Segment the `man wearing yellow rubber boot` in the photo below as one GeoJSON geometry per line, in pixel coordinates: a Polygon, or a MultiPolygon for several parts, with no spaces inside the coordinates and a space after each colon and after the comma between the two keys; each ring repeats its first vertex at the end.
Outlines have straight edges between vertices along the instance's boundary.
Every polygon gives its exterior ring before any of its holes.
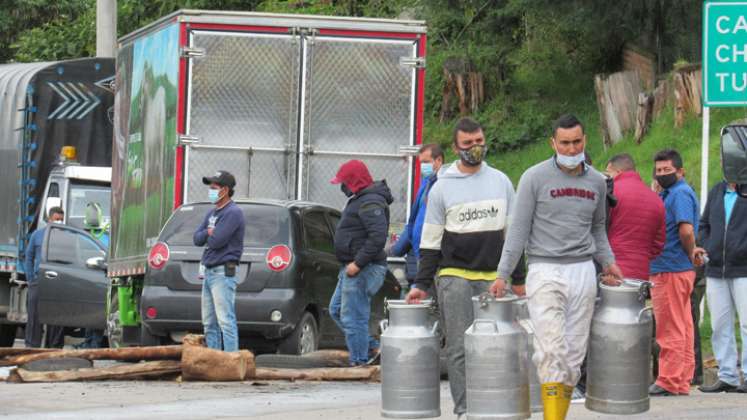
{"type": "Polygon", "coordinates": [[[517,292],[527,294],[530,319],[535,329],[534,360],[542,387],[545,420],[560,420],[565,418],[569,407],[572,391],[580,375],[580,367],[586,353],[597,288],[595,267],[592,260],[599,262],[604,269],[606,284],[618,284],[623,275],[616,264],[606,236],[606,185],[604,176],[585,163],[584,150],[586,139],[581,122],[572,115],[564,115],[554,123],[551,143],[556,154],[552,157],[527,170],[520,179],[509,226],[498,269],[498,277],[489,290],[498,297],[503,296],[506,286],[505,280],[515,267],[525,248],[529,266],[525,289],[517,292]]]}

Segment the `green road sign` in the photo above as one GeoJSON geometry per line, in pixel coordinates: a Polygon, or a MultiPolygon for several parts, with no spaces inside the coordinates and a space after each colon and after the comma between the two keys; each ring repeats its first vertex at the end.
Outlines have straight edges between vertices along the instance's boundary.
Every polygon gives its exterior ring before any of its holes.
{"type": "Polygon", "coordinates": [[[706,1],[704,6],[703,35],[703,93],[705,106],[738,106],[747,105],[747,2],[733,1],[706,1]]]}

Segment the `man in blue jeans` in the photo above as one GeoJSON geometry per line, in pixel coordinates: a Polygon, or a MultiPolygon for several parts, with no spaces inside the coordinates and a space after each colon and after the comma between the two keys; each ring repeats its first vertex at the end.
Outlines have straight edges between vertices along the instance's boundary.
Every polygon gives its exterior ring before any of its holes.
{"type": "Polygon", "coordinates": [[[243,252],[245,221],[242,210],[231,200],[236,183],[233,175],[226,171],[219,171],[212,177],[203,177],[203,183],[209,186],[207,199],[216,206],[206,216],[194,235],[193,241],[196,246],[206,246],[200,263],[204,266],[204,277],[202,291],[202,318],[206,343],[209,348],[227,351],[238,351],[238,333],[235,312],[235,295],[237,284],[237,274],[240,258],[243,252]]]}
{"type": "Polygon", "coordinates": [[[369,352],[374,351],[378,348],[378,342],[369,335],[369,324],[371,299],[382,286],[387,271],[384,247],[388,236],[389,220],[389,204],[394,200],[385,181],[374,182],[365,164],[358,160],[351,160],[342,165],[330,183],[341,185],[342,192],[349,198],[336,229],[335,240],[335,251],[337,258],[342,264],[336,289],[330,303],[330,315],[345,334],[346,343],[350,354],[350,364],[354,366],[366,364],[369,360],[369,352]]]}

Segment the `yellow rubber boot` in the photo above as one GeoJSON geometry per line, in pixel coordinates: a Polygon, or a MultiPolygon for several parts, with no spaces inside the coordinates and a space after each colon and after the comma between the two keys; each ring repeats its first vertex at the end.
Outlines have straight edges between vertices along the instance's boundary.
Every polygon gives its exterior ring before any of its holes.
{"type": "Polygon", "coordinates": [[[558,382],[552,383],[545,383],[541,385],[543,407],[544,413],[544,420],[564,420],[570,404],[571,393],[566,390],[566,385],[558,382]]]}
{"type": "Polygon", "coordinates": [[[564,385],[563,384],[564,392],[564,400],[565,402],[563,414],[563,419],[565,419],[568,411],[569,411],[570,403],[572,399],[573,389],[574,391],[574,386],[564,385]]]}

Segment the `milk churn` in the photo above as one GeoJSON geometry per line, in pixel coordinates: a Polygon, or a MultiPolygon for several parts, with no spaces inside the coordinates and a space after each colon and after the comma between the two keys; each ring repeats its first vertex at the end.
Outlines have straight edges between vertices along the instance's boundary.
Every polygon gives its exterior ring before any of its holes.
{"type": "Polygon", "coordinates": [[[530,319],[528,309],[528,300],[525,298],[520,298],[515,302],[517,314],[517,321],[527,335],[527,372],[529,377],[528,381],[529,385],[530,407],[532,412],[542,412],[543,410],[541,391],[541,386],[536,367],[533,361],[534,351],[534,327],[530,319]]]}
{"type": "Polygon", "coordinates": [[[649,307],[644,307],[649,282],[644,282],[627,280],[620,287],[600,285],[601,297],[597,304],[592,322],[587,368],[587,390],[585,406],[590,410],[610,414],[636,414],[649,410],[649,395],[652,319],[649,307]]]}
{"type": "Polygon", "coordinates": [[[432,315],[432,304],[429,300],[419,304],[408,304],[402,300],[387,301],[388,320],[382,321],[381,352],[381,368],[382,416],[388,418],[428,418],[440,416],[440,376],[439,361],[440,341],[436,332],[438,326],[432,315]]]}
{"type": "Polygon", "coordinates": [[[465,352],[467,397],[467,419],[483,420],[498,419],[524,419],[530,417],[527,360],[526,335],[516,321],[514,301],[518,298],[511,296],[497,299],[486,294],[472,298],[475,320],[465,334],[465,352]]]}

